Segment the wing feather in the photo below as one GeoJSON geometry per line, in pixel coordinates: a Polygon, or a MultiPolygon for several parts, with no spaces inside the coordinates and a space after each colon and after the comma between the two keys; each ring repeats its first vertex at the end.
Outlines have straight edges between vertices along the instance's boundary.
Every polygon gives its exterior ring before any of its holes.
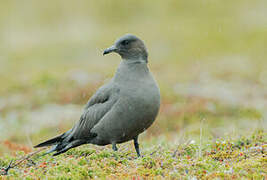
{"type": "Polygon", "coordinates": [[[77,139],[85,137],[90,136],[90,131],[101,119],[107,112],[111,110],[113,106],[116,102],[117,101],[119,96],[118,97],[119,90],[117,87],[107,84],[107,85],[100,88],[92,97],[88,102],[82,115],[80,119],[73,128],[72,131],[72,138],[77,139]]]}
{"type": "Polygon", "coordinates": [[[101,87],[90,99],[85,107],[84,112],[81,116],[79,121],[75,124],[73,128],[59,136],[56,137],[39,144],[34,147],[38,147],[49,146],[54,145],[48,153],[57,152],[53,155],[58,155],[72,148],[86,143],[93,138],[98,135],[90,132],[93,127],[101,120],[103,116],[111,110],[118,99],[119,89],[114,84],[110,83],[101,87]]]}

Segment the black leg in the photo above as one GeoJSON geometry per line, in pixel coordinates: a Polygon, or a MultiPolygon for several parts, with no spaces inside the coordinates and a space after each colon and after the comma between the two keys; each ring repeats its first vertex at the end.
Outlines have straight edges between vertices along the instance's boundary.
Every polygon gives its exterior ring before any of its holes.
{"type": "Polygon", "coordinates": [[[115,151],[119,150],[118,149],[116,145],[116,143],[112,143],[112,149],[115,151]]]}
{"type": "Polygon", "coordinates": [[[137,135],[134,139],[134,144],[136,152],[138,157],[140,157],[140,154],[138,141],[138,137],[137,135]]]}

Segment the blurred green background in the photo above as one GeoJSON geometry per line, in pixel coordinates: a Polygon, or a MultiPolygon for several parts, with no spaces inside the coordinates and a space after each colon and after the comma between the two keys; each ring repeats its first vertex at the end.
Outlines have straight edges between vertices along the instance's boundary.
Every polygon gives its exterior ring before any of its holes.
{"type": "MultiPolygon", "coordinates": [[[[196,0],[136,1],[132,0],[126,1],[80,1],[48,0],[44,1],[24,0],[1,1],[0,10],[0,141],[22,144],[30,148],[37,143],[70,128],[79,117],[82,112],[82,108],[89,98],[97,89],[101,85],[109,80],[113,75],[120,61],[119,56],[115,54],[103,57],[102,53],[105,48],[109,46],[119,37],[127,33],[134,34],[144,40],[149,52],[149,66],[160,86],[162,97],[162,101],[160,113],[155,123],[141,138],[145,139],[162,136],[166,137],[171,142],[176,141],[181,134],[191,137],[199,136],[200,131],[199,126],[203,127],[204,138],[217,138],[231,133],[237,135],[249,133],[260,127],[265,129],[267,116],[267,19],[267,0],[223,0],[196,0]]],[[[0,144],[0,154],[11,151],[5,144],[0,144]]]]}

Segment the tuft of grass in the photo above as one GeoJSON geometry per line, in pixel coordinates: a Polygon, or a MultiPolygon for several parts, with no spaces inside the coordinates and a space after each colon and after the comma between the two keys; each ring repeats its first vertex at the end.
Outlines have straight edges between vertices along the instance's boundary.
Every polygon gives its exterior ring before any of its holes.
{"type": "MultiPolygon", "coordinates": [[[[136,157],[134,150],[130,143],[127,143],[127,147],[117,152],[113,152],[110,147],[99,147],[87,145],[73,149],[62,155],[56,157],[36,155],[16,168],[10,170],[7,177],[18,178],[26,178],[34,179],[53,178],[64,179],[68,178],[73,179],[96,178],[126,178],[126,179],[138,177],[147,178],[202,178],[209,179],[220,178],[233,179],[231,178],[261,179],[265,177],[267,168],[266,163],[266,142],[267,134],[262,130],[258,130],[249,136],[244,136],[237,138],[227,137],[214,140],[210,139],[203,140],[201,147],[201,155],[199,155],[199,144],[192,141],[181,143],[178,146],[172,143],[168,143],[162,146],[158,149],[155,147],[151,148],[149,144],[145,142],[142,146],[143,156],[139,158],[136,157]]],[[[21,152],[14,156],[6,156],[0,158],[0,166],[3,167],[7,166],[10,160],[16,160],[17,157],[25,155],[21,152]]]]}

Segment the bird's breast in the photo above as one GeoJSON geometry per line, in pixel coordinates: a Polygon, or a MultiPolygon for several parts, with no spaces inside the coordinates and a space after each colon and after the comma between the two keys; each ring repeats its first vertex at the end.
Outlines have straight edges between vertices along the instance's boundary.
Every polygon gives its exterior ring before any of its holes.
{"type": "Polygon", "coordinates": [[[159,89],[154,79],[152,79],[148,81],[147,80],[141,81],[127,81],[128,85],[123,88],[120,93],[122,93],[121,96],[123,102],[127,109],[132,112],[132,111],[139,112],[140,116],[147,116],[152,117],[158,113],[158,111],[160,104],[160,96],[159,89]]]}

